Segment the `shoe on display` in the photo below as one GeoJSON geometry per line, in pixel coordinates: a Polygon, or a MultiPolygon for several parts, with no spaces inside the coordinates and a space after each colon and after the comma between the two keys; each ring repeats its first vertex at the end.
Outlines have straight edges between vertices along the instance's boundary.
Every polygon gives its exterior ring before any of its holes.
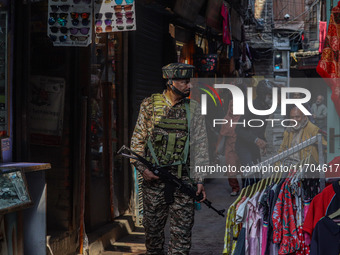
{"type": "Polygon", "coordinates": [[[234,191],[233,191],[229,194],[232,196],[237,196],[239,193],[240,192],[234,191]]]}

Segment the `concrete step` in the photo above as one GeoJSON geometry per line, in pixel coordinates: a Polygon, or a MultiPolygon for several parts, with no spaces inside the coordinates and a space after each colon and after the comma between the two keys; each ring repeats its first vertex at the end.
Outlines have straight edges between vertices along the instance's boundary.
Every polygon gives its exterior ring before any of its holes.
{"type": "Polygon", "coordinates": [[[127,254],[132,255],[143,254],[146,252],[144,242],[145,244],[145,240],[144,229],[139,227],[136,227],[130,234],[122,238],[115,242],[111,246],[107,247],[103,253],[100,254],[111,255],[123,255],[127,254]]]}

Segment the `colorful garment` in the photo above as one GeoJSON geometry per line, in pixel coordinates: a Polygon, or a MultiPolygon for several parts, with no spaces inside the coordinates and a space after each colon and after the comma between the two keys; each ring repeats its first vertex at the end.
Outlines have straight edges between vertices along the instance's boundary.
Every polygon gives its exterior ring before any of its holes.
{"type": "Polygon", "coordinates": [[[231,37],[230,20],[230,14],[228,8],[225,4],[222,4],[221,13],[221,14],[223,18],[223,43],[228,44],[226,45],[231,45],[231,37]]]}
{"type": "MultiPolygon", "coordinates": [[[[303,220],[304,218],[303,223],[306,218],[307,214],[307,213],[311,203],[311,200],[308,200],[304,201],[304,211],[303,220]]],[[[307,233],[303,231],[304,235],[304,237],[306,245],[308,245],[309,246],[311,242],[311,236],[307,233]]]]}
{"type": "Polygon", "coordinates": [[[292,253],[300,249],[300,243],[298,237],[297,228],[295,222],[295,213],[293,209],[293,201],[288,181],[286,181],[282,186],[281,190],[272,215],[273,227],[273,242],[280,245],[279,254],[287,254],[292,253]]]}
{"type": "Polygon", "coordinates": [[[310,249],[309,245],[306,244],[303,231],[302,228],[302,226],[299,226],[298,229],[298,236],[300,243],[300,249],[294,254],[299,255],[309,255],[310,253],[310,249]]]}
{"type": "Polygon", "coordinates": [[[243,224],[236,224],[236,206],[235,208],[236,203],[234,202],[229,208],[227,213],[226,226],[225,236],[224,240],[224,244],[223,255],[229,255],[233,254],[234,251],[236,246],[236,239],[238,238],[242,225],[243,224]]]}
{"type": "Polygon", "coordinates": [[[236,211],[237,211],[239,207],[247,198],[246,196],[243,196],[237,204],[236,207],[236,211]]]}
{"type": "Polygon", "coordinates": [[[267,245],[267,241],[268,227],[268,222],[264,221],[263,220],[262,229],[262,238],[261,251],[261,255],[265,255],[267,245]]]}
{"type": "Polygon", "coordinates": [[[335,196],[336,195],[332,185],[326,187],[323,191],[314,197],[309,207],[303,226],[303,230],[307,233],[312,237],[313,230],[315,226],[320,219],[326,215],[326,211],[332,200],[335,196]]]}
{"type": "Polygon", "coordinates": [[[260,254],[260,238],[262,234],[261,221],[262,218],[259,211],[258,203],[258,199],[260,196],[260,192],[257,192],[248,202],[248,211],[246,225],[246,241],[245,250],[246,254],[260,254]]]}
{"type": "Polygon", "coordinates": [[[340,1],[337,6],[333,8],[331,14],[329,23],[328,30],[323,49],[320,61],[316,69],[319,75],[324,78],[328,78],[327,82],[328,86],[332,89],[332,94],[331,98],[335,106],[337,112],[340,117],[340,88],[339,81],[336,79],[340,78],[340,71],[339,58],[340,52],[339,48],[340,34],[339,35],[340,27],[340,1]]]}
{"type": "Polygon", "coordinates": [[[296,225],[298,228],[298,237],[300,245],[300,250],[296,251],[296,255],[308,255],[310,252],[309,246],[306,242],[302,227],[304,215],[304,212],[302,208],[302,193],[301,182],[296,181],[292,183],[291,189],[292,191],[292,195],[295,197],[294,202],[295,200],[296,216],[296,225]]]}

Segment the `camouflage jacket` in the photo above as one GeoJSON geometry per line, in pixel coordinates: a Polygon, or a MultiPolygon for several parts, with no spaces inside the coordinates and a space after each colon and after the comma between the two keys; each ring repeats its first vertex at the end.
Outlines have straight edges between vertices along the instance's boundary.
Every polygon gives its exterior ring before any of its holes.
{"type": "MultiPolygon", "coordinates": [[[[190,154],[194,155],[190,157],[191,161],[191,177],[198,182],[202,182],[204,178],[204,173],[196,173],[192,167],[194,165],[205,165],[209,164],[208,148],[208,144],[206,132],[205,119],[200,113],[200,107],[195,107],[193,117],[192,115],[190,126],[190,154]]],[[[131,149],[145,158],[145,150],[148,139],[153,135],[154,120],[158,118],[154,118],[154,109],[152,101],[152,97],[147,97],[141,104],[139,114],[133,134],[131,140],[131,149]]],[[[166,106],[164,106],[165,118],[168,111],[173,107],[169,98],[168,99],[164,90],[162,96],[165,98],[166,106]]],[[[131,160],[131,162],[141,173],[145,170],[145,166],[141,163],[137,161],[131,160]]],[[[185,112],[181,112],[177,118],[186,120],[186,116],[185,112]]],[[[175,105],[177,106],[185,103],[184,99],[179,102],[175,105]]]]}

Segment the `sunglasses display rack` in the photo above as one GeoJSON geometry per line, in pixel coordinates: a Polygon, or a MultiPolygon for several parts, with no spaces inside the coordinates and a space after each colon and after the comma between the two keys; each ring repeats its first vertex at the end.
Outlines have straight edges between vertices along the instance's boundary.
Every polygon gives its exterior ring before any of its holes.
{"type": "Polygon", "coordinates": [[[136,30],[135,11],[135,0],[95,0],[94,5],[94,25],[95,33],[117,32],[124,31],[131,31],[136,30]]]}
{"type": "Polygon", "coordinates": [[[89,45],[92,41],[92,21],[93,17],[92,8],[92,0],[49,0],[48,7],[48,29],[47,33],[54,46],[76,46],[85,47],[89,45]]]}

